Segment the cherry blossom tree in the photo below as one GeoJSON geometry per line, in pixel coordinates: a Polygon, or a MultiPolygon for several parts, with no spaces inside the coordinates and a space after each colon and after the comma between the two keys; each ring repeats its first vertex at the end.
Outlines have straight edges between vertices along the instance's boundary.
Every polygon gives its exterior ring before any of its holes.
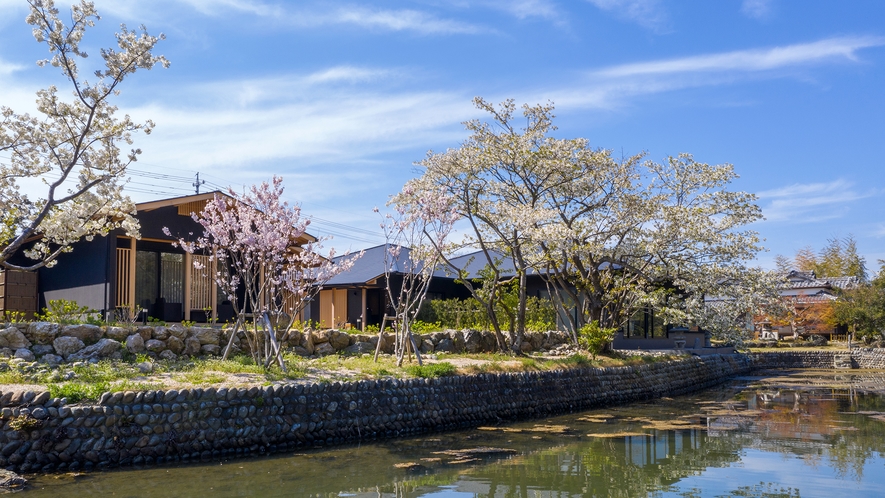
{"type": "Polygon", "coordinates": [[[123,228],[128,235],[138,236],[138,225],[134,217],[134,204],[122,191],[127,166],[142,152],[135,148],[124,155],[119,144],[132,144],[132,135],[138,132],[151,133],[154,122],[135,123],[129,116],[117,117],[117,107],[109,102],[120,93],[119,87],[126,77],[141,69],[150,69],[157,65],[168,67],[169,62],[165,57],[153,55],[154,46],[165,36],[150,36],[143,26],[138,30],[128,30],[124,24],[116,35],[118,49],[101,49],[102,67],[95,70],[93,83],[81,77],[79,63],[88,56],[81,48],[82,36],[100,18],[93,4],[84,0],[71,7],[71,24],[66,26],[52,0],[29,0],[30,12],[26,19],[37,41],[47,45],[52,57],[37,63],[58,68],[71,85],[75,99],[69,102],[59,97],[57,88],[52,86],[37,92],[37,110],[42,117],[16,113],[8,107],[0,107],[0,151],[8,153],[11,159],[0,164],[0,247],[0,267],[29,270],[53,264],[58,255],[71,250],[71,244],[81,239],[107,235],[112,229],[123,228]],[[18,265],[10,261],[35,235],[41,238],[24,252],[35,263],[18,265]],[[43,198],[33,198],[24,191],[40,183],[45,193],[43,198]]]}
{"type": "MultiPolygon", "coordinates": [[[[737,177],[731,164],[711,165],[695,161],[691,154],[681,154],[659,163],[644,159],[644,153],[616,160],[609,150],[591,148],[588,140],[554,138],[553,105],[523,106],[524,127],[517,127],[513,100],[508,100],[497,107],[477,97],[473,104],[490,114],[490,122],[470,121],[464,124],[471,134],[458,148],[430,154],[418,164],[424,168],[422,176],[406,185],[420,194],[411,197],[430,198],[440,188],[454,203],[458,214],[470,228],[464,244],[479,248],[487,261],[493,288],[505,282],[496,260],[503,254],[511,261],[519,285],[515,324],[508,347],[517,352],[524,328],[527,277],[532,270],[546,280],[550,294],[577,341],[577,331],[594,320],[603,328],[619,328],[638,310],[651,307],[686,321],[699,310],[678,304],[688,296],[723,295],[743,280],[734,278],[761,249],[757,233],[745,227],[762,217],[753,194],[731,190],[728,185],[737,177]],[[720,288],[721,282],[731,282],[728,289],[720,288]]],[[[500,334],[492,306],[487,306],[496,334],[500,334]]]]}
{"type": "Polygon", "coordinates": [[[280,343],[288,334],[303,310],[322,288],[323,284],[336,275],[352,267],[355,257],[340,258],[333,264],[334,249],[326,257],[320,253],[323,240],[314,238],[305,232],[311,220],[302,216],[300,206],[291,206],[282,199],[283,191],[282,178],[275,176],[271,182],[252,187],[242,195],[230,189],[226,195],[216,195],[201,212],[192,214],[194,220],[202,226],[204,232],[194,240],[179,238],[178,242],[185,252],[207,254],[212,268],[203,268],[195,260],[195,268],[208,272],[231,303],[237,318],[229,341],[224,351],[224,359],[229,355],[236,333],[242,329],[249,350],[256,363],[266,368],[275,362],[285,371],[280,343]]]}
{"type": "MultiPolygon", "coordinates": [[[[443,255],[447,253],[448,238],[458,217],[451,200],[440,189],[421,192],[421,198],[412,197],[416,193],[407,185],[398,198],[400,203],[392,202],[394,212],[385,215],[381,226],[387,241],[384,261],[386,288],[389,302],[394,309],[396,330],[394,350],[398,366],[402,365],[406,352],[414,352],[419,365],[423,364],[418,346],[415,342],[411,330],[411,326],[426,298],[435,271],[439,270],[443,255]]],[[[376,362],[382,343],[381,330],[375,356],[376,362]]]]}

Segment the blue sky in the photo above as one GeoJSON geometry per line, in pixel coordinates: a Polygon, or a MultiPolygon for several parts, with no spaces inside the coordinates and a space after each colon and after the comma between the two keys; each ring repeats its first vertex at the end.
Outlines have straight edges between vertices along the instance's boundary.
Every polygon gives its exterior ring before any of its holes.
{"type": "MultiPolygon", "coordinates": [[[[134,167],[130,193],[137,202],[193,192],[189,184],[197,172],[211,184],[244,186],[281,174],[290,200],[318,218],[311,232],[336,235],[330,246],[353,250],[382,242],[373,210],[417,173],[413,164],[428,152],[457,146],[467,135],[460,122],[480,116],[469,101],[476,95],[497,102],[513,97],[518,103],[555,102],[559,137],[587,137],[592,145],[628,155],[645,150],[654,161],[688,151],[700,162],[733,164],[741,177],[733,186],[757,194],[767,220],[755,224],[769,250],[758,261],[769,268],[776,254],[792,255],[804,245],[821,249],[828,238],[854,235],[871,269],[885,253],[884,167],[885,121],[885,1],[707,0],[553,0],[285,2],[267,0],[95,1],[103,19],[83,42],[90,53],[110,44],[120,22],[167,34],[157,51],[171,60],[171,68],[139,73],[124,84],[118,103],[124,112],[158,123],[154,134],[137,140],[144,153],[134,167]]],[[[0,103],[22,112],[33,109],[34,91],[53,83],[65,88],[55,70],[37,68],[33,61],[46,56],[23,20],[28,10],[24,0],[0,0],[0,103]]]]}

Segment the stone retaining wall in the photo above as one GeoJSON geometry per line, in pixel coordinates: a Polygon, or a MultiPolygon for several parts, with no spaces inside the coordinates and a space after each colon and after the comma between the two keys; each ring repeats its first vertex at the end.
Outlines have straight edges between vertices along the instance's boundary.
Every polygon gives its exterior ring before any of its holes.
{"type": "Polygon", "coordinates": [[[845,351],[787,351],[755,353],[749,355],[752,359],[755,368],[797,368],[820,369],[833,369],[835,364],[836,356],[850,356],[852,368],[865,369],[885,369],[885,350],[869,348],[854,348],[851,352],[845,351]]]}
{"type": "Polygon", "coordinates": [[[62,399],[50,399],[48,392],[0,395],[0,467],[21,472],[73,470],[196,460],[283,451],[298,448],[414,434],[566,412],[690,392],[711,386],[753,368],[746,355],[696,357],[628,367],[469,375],[429,379],[387,380],[228,389],[224,388],[106,393],[98,403],[69,405],[62,399]]]}
{"type": "MultiPolygon", "coordinates": [[[[228,341],[230,332],[219,328],[201,327],[186,327],[176,323],[168,326],[100,326],[88,324],[64,325],[48,322],[31,322],[10,325],[0,329],[0,357],[13,357],[55,365],[65,362],[120,359],[124,353],[144,354],[150,357],[171,360],[181,357],[208,356],[218,355],[228,341]]],[[[360,354],[374,352],[379,340],[378,335],[356,334],[331,329],[306,332],[291,330],[282,341],[282,345],[303,356],[322,356],[334,354],[360,354]]],[[[493,333],[468,330],[450,330],[415,336],[418,347],[422,353],[446,352],[466,353],[496,352],[497,344],[493,333]]],[[[570,338],[565,332],[528,332],[522,344],[522,352],[549,352],[564,348],[569,350],[570,338]]],[[[394,348],[394,335],[385,333],[381,345],[382,352],[390,354],[394,348]]],[[[240,351],[242,332],[234,340],[234,353],[240,351]]]]}

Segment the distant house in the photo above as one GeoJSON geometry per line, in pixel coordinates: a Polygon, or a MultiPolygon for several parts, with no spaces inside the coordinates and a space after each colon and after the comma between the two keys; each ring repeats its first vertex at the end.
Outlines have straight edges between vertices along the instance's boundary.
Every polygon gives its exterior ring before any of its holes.
{"type": "Polygon", "coordinates": [[[792,316],[791,323],[785,324],[768,319],[760,321],[757,325],[757,333],[761,339],[777,339],[788,336],[798,336],[812,333],[827,336],[847,333],[847,328],[843,326],[834,327],[827,325],[821,321],[816,310],[820,309],[819,305],[830,303],[838,299],[838,290],[857,288],[860,282],[859,277],[851,276],[829,277],[817,277],[815,272],[791,271],[785,275],[786,283],[779,292],[786,305],[790,308],[792,316]]]}
{"type": "MultiPolygon", "coordinates": [[[[325,283],[311,307],[310,316],[319,322],[322,327],[364,329],[369,325],[380,325],[385,314],[393,314],[393,309],[387,291],[386,259],[390,246],[385,244],[364,250],[363,254],[348,271],[340,273],[325,283]]],[[[443,271],[437,271],[432,278],[427,298],[432,299],[465,298],[470,296],[466,289],[443,271]]],[[[397,259],[391,262],[390,281],[397,296],[407,269],[413,266],[410,260],[411,249],[403,247],[399,251],[397,259]]]]}
{"type": "MultiPolygon", "coordinates": [[[[202,227],[192,219],[191,213],[200,212],[215,195],[225,195],[218,192],[211,192],[136,204],[136,217],[140,223],[141,239],[136,239],[115,231],[105,237],[95,237],[92,241],[82,240],[74,244],[72,252],[60,255],[55,266],[38,270],[37,293],[41,309],[51,300],[64,299],[107,313],[130,307],[135,307],[147,310],[147,315],[165,321],[175,322],[183,320],[206,321],[213,319],[224,321],[233,317],[233,309],[226,297],[219,292],[215,283],[205,272],[194,269],[194,260],[203,260],[205,266],[209,266],[208,256],[187,253],[175,245],[178,238],[195,238],[203,232],[202,227]],[[164,227],[168,227],[171,237],[164,234],[164,227]]],[[[316,239],[305,234],[299,245],[316,239]]]]}

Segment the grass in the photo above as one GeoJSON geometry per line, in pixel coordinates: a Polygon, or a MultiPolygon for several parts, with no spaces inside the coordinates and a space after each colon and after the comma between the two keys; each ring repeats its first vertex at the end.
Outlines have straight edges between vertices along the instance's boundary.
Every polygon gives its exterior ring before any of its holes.
{"type": "Polygon", "coordinates": [[[178,382],[197,386],[222,385],[233,375],[249,376],[245,381],[265,385],[275,382],[300,379],[311,375],[314,382],[329,382],[366,379],[415,377],[430,378],[462,374],[533,371],[546,371],[559,369],[643,364],[668,359],[647,356],[625,357],[598,356],[594,362],[584,354],[552,359],[536,357],[515,357],[499,353],[458,355],[441,353],[436,355],[437,361],[429,362],[422,366],[411,364],[399,368],[393,355],[382,355],[376,364],[372,354],[357,356],[332,355],[317,359],[308,360],[289,352],[283,357],[286,368],[285,373],[276,364],[266,370],[253,362],[251,357],[241,355],[223,361],[219,358],[169,361],[153,360],[143,355],[132,355],[121,361],[107,361],[74,367],[64,365],[54,369],[42,366],[10,364],[6,370],[0,372],[0,384],[46,384],[52,397],[67,398],[70,403],[97,399],[105,392],[157,390],[167,387],[163,380],[149,377],[159,374],[178,382]],[[150,374],[143,373],[138,367],[148,361],[152,367],[150,374]],[[461,359],[474,360],[466,365],[461,359]]]}
{"type": "Polygon", "coordinates": [[[419,365],[410,366],[406,368],[406,372],[415,377],[426,378],[432,378],[455,375],[456,371],[456,367],[452,364],[447,362],[441,362],[439,363],[432,363],[419,366],[419,365]]]}

